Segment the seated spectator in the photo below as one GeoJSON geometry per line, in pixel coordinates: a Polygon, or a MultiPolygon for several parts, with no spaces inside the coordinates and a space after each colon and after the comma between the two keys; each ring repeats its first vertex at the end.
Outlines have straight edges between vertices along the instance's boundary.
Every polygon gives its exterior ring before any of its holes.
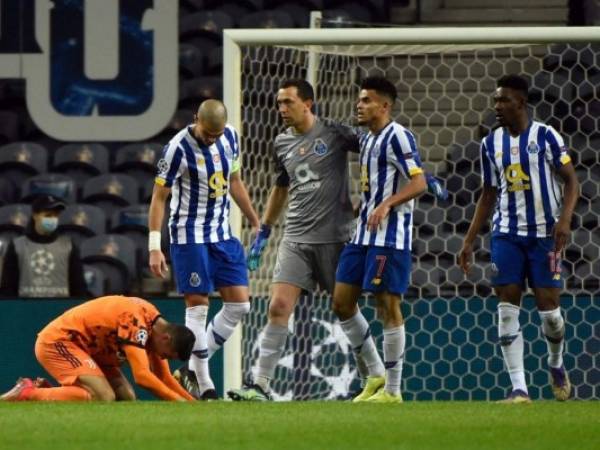
{"type": "Polygon", "coordinates": [[[82,297],[87,295],[82,263],[80,259],[78,246],[74,245],[70,237],[61,235],[57,231],[59,213],[65,208],[65,204],[57,198],[49,195],[45,195],[35,198],[32,204],[32,216],[24,235],[13,239],[6,252],[4,259],[2,278],[0,289],[5,296],[28,298],[37,297],[82,297]]]}

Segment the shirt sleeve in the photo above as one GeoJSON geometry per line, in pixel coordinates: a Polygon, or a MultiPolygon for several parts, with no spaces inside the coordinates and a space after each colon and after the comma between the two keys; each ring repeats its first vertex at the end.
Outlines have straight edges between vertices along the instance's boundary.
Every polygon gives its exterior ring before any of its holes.
{"type": "Polygon", "coordinates": [[[183,150],[176,144],[178,143],[171,142],[164,147],[161,157],[157,163],[157,174],[155,178],[155,183],[162,186],[171,187],[176,179],[181,176],[184,166],[182,162],[183,156],[183,150]]]}
{"type": "Polygon", "coordinates": [[[140,307],[136,312],[129,311],[122,313],[117,320],[117,339],[120,345],[124,346],[129,345],[144,349],[146,345],[152,325],[161,314],[145,311],[140,307]]]}
{"type": "Polygon", "coordinates": [[[490,155],[484,142],[482,142],[480,148],[480,165],[482,181],[483,185],[488,186],[495,187],[498,185],[498,181],[496,175],[493,162],[490,157],[490,155]]]}
{"type": "Polygon", "coordinates": [[[151,371],[149,359],[145,350],[132,346],[126,346],[124,350],[132,372],[135,382],[142,387],[150,391],[159,398],[172,401],[185,399],[184,397],[175,392],[166,385],[151,371]]]}
{"type": "Polygon", "coordinates": [[[409,178],[423,173],[422,165],[414,137],[409,131],[405,130],[403,132],[394,130],[390,138],[390,142],[392,150],[390,156],[392,164],[401,169],[405,174],[409,178]]]}
{"type": "Polygon", "coordinates": [[[279,187],[288,187],[290,184],[290,178],[288,173],[281,159],[278,155],[276,150],[277,146],[275,143],[272,150],[272,157],[275,168],[275,185],[279,187]]]}
{"type": "Polygon", "coordinates": [[[346,151],[354,153],[360,153],[360,142],[359,144],[360,135],[363,133],[361,129],[356,127],[351,127],[343,125],[339,125],[339,132],[340,136],[344,143],[343,147],[346,151]]]}
{"type": "Polygon", "coordinates": [[[241,170],[241,153],[239,137],[237,132],[234,128],[233,130],[234,148],[232,149],[233,153],[233,162],[231,170],[231,174],[237,172],[241,170]]]}
{"type": "Polygon", "coordinates": [[[189,401],[193,401],[195,400],[179,383],[171,374],[170,368],[167,360],[161,359],[155,353],[147,352],[150,363],[151,370],[167,387],[175,392],[182,397],[189,401]]]}
{"type": "Polygon", "coordinates": [[[565,145],[562,137],[552,126],[547,126],[546,131],[546,141],[549,145],[549,151],[546,151],[546,159],[557,169],[571,162],[571,159],[568,153],[568,149],[565,145]]]}

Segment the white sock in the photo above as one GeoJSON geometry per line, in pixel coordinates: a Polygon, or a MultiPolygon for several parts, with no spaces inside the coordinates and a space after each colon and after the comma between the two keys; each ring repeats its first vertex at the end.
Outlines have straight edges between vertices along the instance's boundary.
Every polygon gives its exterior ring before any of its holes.
{"type": "Polygon", "coordinates": [[[404,354],[405,348],[405,327],[402,325],[398,327],[383,330],[384,335],[383,344],[384,361],[386,372],[385,390],[392,395],[400,395],[400,388],[404,354]]]}
{"type": "Polygon", "coordinates": [[[214,385],[210,377],[208,362],[207,337],[206,332],[206,322],[208,310],[208,306],[202,305],[191,307],[186,308],[185,325],[193,331],[196,339],[189,362],[189,369],[195,372],[200,392],[201,393],[209,389],[214,389],[214,385]]]}
{"type": "Polygon", "coordinates": [[[355,354],[365,362],[369,376],[383,376],[385,372],[385,368],[378,353],[367,322],[362,314],[359,310],[354,316],[347,320],[339,323],[349,341],[355,354]]]}
{"type": "Polygon", "coordinates": [[[513,390],[521,390],[527,393],[528,392],[525,380],[523,354],[524,346],[522,333],[520,328],[519,319],[520,307],[507,303],[502,302],[498,304],[498,331],[501,348],[505,364],[509,374],[513,388],[513,390]]]}
{"type": "Polygon", "coordinates": [[[236,326],[250,310],[250,303],[246,302],[240,303],[224,302],[222,307],[218,314],[212,319],[207,328],[208,350],[208,358],[211,358],[213,354],[217,351],[232,334],[236,326]]]}
{"type": "Polygon", "coordinates": [[[549,356],[548,357],[548,365],[553,368],[560,368],[563,364],[564,337],[565,329],[565,323],[561,313],[560,307],[557,308],[549,311],[539,311],[542,324],[542,330],[545,336],[548,347],[549,356]]]}
{"type": "Polygon", "coordinates": [[[257,372],[254,380],[266,393],[269,389],[270,380],[274,377],[275,370],[278,363],[284,350],[288,334],[288,330],[287,326],[282,326],[268,323],[263,330],[263,335],[259,345],[259,355],[257,372]]]}

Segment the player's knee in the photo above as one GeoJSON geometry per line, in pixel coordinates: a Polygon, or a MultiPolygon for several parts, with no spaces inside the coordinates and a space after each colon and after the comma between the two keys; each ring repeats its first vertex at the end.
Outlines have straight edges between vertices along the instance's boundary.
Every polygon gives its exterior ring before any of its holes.
{"type": "Polygon", "coordinates": [[[287,301],[280,297],[273,297],[269,305],[269,319],[274,320],[280,320],[287,321],[292,311],[287,301]]]}
{"type": "Polygon", "coordinates": [[[332,303],[332,310],[340,320],[347,320],[351,318],[356,312],[356,308],[354,304],[349,304],[340,300],[334,296],[332,303]]]}

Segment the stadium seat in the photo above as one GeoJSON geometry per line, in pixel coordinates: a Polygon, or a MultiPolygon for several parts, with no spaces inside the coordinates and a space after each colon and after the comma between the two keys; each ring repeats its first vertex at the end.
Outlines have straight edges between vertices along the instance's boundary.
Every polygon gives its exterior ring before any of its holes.
{"type": "Polygon", "coordinates": [[[2,206],[13,203],[17,201],[17,189],[13,183],[8,179],[4,178],[0,178],[0,206],[2,206]]]}
{"type": "Polygon", "coordinates": [[[180,87],[179,100],[178,109],[191,109],[195,111],[201,102],[207,99],[222,99],[222,81],[220,77],[202,77],[194,79],[183,81],[180,87]]]}
{"type": "MultiPolygon", "coordinates": [[[[350,3],[346,0],[335,0],[331,1],[327,1],[327,8],[337,8],[345,10],[348,9],[352,11],[356,5],[360,5],[361,9],[366,9],[371,17],[371,20],[382,22],[389,22],[389,0],[362,0],[359,2],[354,2],[350,3]]],[[[395,6],[401,6],[400,4],[395,6]]]]}
{"type": "Polygon", "coordinates": [[[16,142],[0,147],[0,177],[10,180],[18,188],[21,186],[24,180],[33,175],[44,173],[47,171],[48,161],[48,154],[46,149],[40,145],[32,142],[16,142]]]}
{"type": "Polygon", "coordinates": [[[343,9],[328,9],[323,11],[323,24],[330,28],[341,28],[354,26],[357,22],[362,23],[370,23],[372,20],[369,10],[356,3],[351,3],[351,4],[344,6],[343,9]]]}
{"type": "Polygon", "coordinates": [[[31,206],[28,204],[12,204],[0,207],[0,236],[11,239],[12,238],[23,234],[30,220],[31,214],[31,206]]]}
{"type": "Polygon", "coordinates": [[[84,277],[89,294],[94,297],[100,297],[108,294],[109,293],[106,288],[106,284],[107,282],[106,277],[101,269],[97,267],[90,265],[84,264],[84,277]]]}
{"type": "Polygon", "coordinates": [[[249,14],[243,17],[239,22],[240,28],[265,28],[269,29],[274,28],[294,28],[294,21],[290,14],[281,10],[271,10],[269,11],[261,11],[249,14]]]}
{"type": "Polygon", "coordinates": [[[198,37],[210,39],[216,43],[220,43],[222,39],[222,30],[226,28],[233,28],[234,24],[233,20],[226,12],[218,11],[204,11],[195,13],[181,19],[179,26],[179,31],[180,41],[187,43],[189,39],[198,37]]]}
{"type": "Polygon", "coordinates": [[[37,175],[27,179],[23,184],[21,195],[21,201],[30,202],[36,195],[51,195],[61,199],[67,203],[74,203],[76,199],[76,185],[74,180],[69,176],[63,174],[49,173],[37,175]]]}
{"type": "Polygon", "coordinates": [[[106,278],[106,290],[112,294],[126,294],[130,292],[132,283],[136,275],[136,253],[135,244],[128,238],[124,236],[111,234],[106,234],[90,238],[82,242],[81,247],[81,255],[82,261],[86,264],[97,268],[103,272],[106,278]]]}
{"type": "MultiPolygon", "coordinates": [[[[325,1],[321,0],[302,0],[302,5],[310,10],[323,10],[325,1]]],[[[282,6],[280,0],[264,0],[264,9],[273,9],[282,6]]],[[[298,3],[296,2],[289,2],[292,3],[298,3]]]]}
{"type": "Polygon", "coordinates": [[[18,114],[13,111],[0,111],[0,146],[8,143],[17,141],[19,137],[19,118],[18,114]]]}
{"type": "Polygon", "coordinates": [[[109,167],[109,153],[107,148],[101,144],[93,143],[95,144],[71,144],[65,145],[57,149],[54,155],[54,160],[52,166],[52,171],[65,174],[73,178],[77,186],[78,192],[78,197],[81,197],[81,191],[86,180],[94,176],[107,172],[109,167]]]}
{"type": "Polygon", "coordinates": [[[222,74],[223,54],[223,49],[221,45],[210,50],[206,72],[207,75],[214,76],[219,76],[222,74]]]}
{"type": "Polygon", "coordinates": [[[182,43],[179,47],[179,69],[180,77],[186,79],[191,79],[197,77],[202,76],[204,71],[204,56],[200,49],[190,44],[182,43]]]}
{"type": "Polygon", "coordinates": [[[152,185],[156,172],[156,164],[161,154],[163,146],[157,143],[144,143],[140,144],[130,144],[120,148],[117,150],[113,167],[113,172],[122,172],[132,177],[137,181],[139,186],[152,185]]]}
{"type": "Polygon", "coordinates": [[[294,26],[301,28],[306,28],[310,27],[310,11],[304,4],[300,4],[292,2],[288,2],[279,5],[274,11],[282,11],[290,15],[294,22],[294,26]]]}
{"type": "Polygon", "coordinates": [[[106,233],[106,216],[103,210],[96,206],[84,204],[75,204],[73,205],[68,205],[66,209],[59,215],[59,231],[63,234],[70,236],[76,244],[80,244],[85,239],[106,233]]]}
{"type": "Polygon", "coordinates": [[[231,4],[236,4],[241,6],[249,10],[254,11],[258,11],[264,9],[266,9],[264,0],[187,0],[190,2],[198,5],[198,9],[220,9],[224,6],[231,4]]]}
{"type": "Polygon", "coordinates": [[[139,186],[137,182],[133,177],[123,174],[112,173],[98,176],[91,178],[85,183],[83,191],[83,202],[98,206],[103,209],[106,215],[110,217],[115,208],[126,206],[137,203],[139,195],[139,186]]]}
{"type": "Polygon", "coordinates": [[[110,232],[128,237],[133,241],[136,247],[136,265],[140,270],[140,274],[148,264],[148,211],[149,205],[145,204],[138,204],[129,206],[113,213],[110,226],[110,232]]]}

